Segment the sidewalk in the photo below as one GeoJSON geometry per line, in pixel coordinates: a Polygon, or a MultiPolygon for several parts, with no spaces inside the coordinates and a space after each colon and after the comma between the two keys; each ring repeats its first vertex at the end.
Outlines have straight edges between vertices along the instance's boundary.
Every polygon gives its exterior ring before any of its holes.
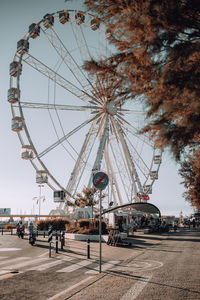
{"type": "MultiPolygon", "coordinates": [[[[94,300],[92,299],[101,300],[130,300],[137,299],[136,295],[140,295],[140,289],[142,290],[152,276],[147,274],[153,274],[153,269],[145,272],[137,272],[137,262],[141,260],[144,262],[168,260],[163,266],[155,270],[155,274],[160,271],[169,274],[173,267],[168,267],[168,263],[172,263],[174,268],[177,263],[171,261],[171,255],[173,255],[173,259],[180,260],[180,251],[172,250],[174,243],[181,246],[185,239],[186,241],[188,249],[193,241],[198,242],[200,237],[200,228],[190,229],[181,228],[176,232],[171,232],[163,234],[145,234],[142,232],[137,232],[128,240],[133,244],[129,247],[117,247],[109,246],[105,243],[102,243],[102,260],[104,263],[111,260],[116,261],[121,261],[114,268],[101,273],[96,272],[95,276],[89,276],[87,280],[81,283],[77,286],[56,298],[53,300],[83,300],[94,300]],[[132,296],[129,295],[134,284],[134,287],[132,296]],[[132,267],[127,268],[128,265],[135,266],[132,270],[132,267]],[[133,270],[135,268],[136,272],[133,270]]],[[[68,255],[86,259],[87,257],[87,243],[73,240],[67,240],[63,253],[59,252],[59,256],[68,255]]],[[[157,284],[153,288],[154,291],[158,290],[159,295],[152,299],[165,299],[159,289],[165,281],[165,284],[170,291],[172,285],[166,283],[171,281],[171,276],[164,277],[160,277],[157,275],[161,282],[160,284],[157,278],[157,284]]],[[[90,251],[91,255],[91,259],[99,260],[99,243],[91,242],[91,246],[90,251]]],[[[177,277],[175,280],[177,287],[181,286],[181,280],[179,283],[177,277]]],[[[187,273],[187,269],[181,271],[181,274],[187,273]]],[[[138,299],[151,299],[146,296],[138,299]]],[[[176,299],[176,291],[174,295],[171,299],[176,299]]],[[[199,264],[198,256],[196,257],[197,264],[199,264]]],[[[194,259],[194,253],[192,253],[191,259],[194,259]]],[[[184,257],[182,253],[182,259],[184,262],[184,257]]],[[[193,280],[192,273],[190,280],[193,280]]],[[[195,256],[200,255],[195,252],[195,256]]],[[[183,299],[191,299],[187,297],[183,299]]],[[[183,288],[182,290],[188,290],[183,288]]]]}

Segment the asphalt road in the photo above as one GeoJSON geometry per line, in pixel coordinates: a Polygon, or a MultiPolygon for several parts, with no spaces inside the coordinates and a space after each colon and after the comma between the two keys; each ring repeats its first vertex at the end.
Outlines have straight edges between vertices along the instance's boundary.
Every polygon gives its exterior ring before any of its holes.
{"type": "Polygon", "coordinates": [[[140,300],[191,299],[200,300],[200,229],[191,230],[183,229],[179,232],[162,235],[153,235],[138,233],[129,240],[133,243],[131,247],[113,247],[103,244],[103,256],[102,273],[98,274],[98,257],[98,243],[91,243],[91,259],[87,260],[86,251],[87,244],[85,242],[67,241],[64,251],[57,254],[53,251],[50,259],[46,241],[41,237],[37,243],[39,245],[35,247],[29,246],[27,239],[23,240],[19,239],[15,236],[0,236],[0,300],[7,300],[13,299],[62,300],[66,299],[77,300],[97,300],[102,299],[107,300],[131,300],[135,299],[140,300]]]}

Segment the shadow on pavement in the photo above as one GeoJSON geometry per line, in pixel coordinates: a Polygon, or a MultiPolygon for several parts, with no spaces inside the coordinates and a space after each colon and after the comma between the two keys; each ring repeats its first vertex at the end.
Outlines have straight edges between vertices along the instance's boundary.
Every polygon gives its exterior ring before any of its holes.
{"type": "MultiPolygon", "coordinates": [[[[133,275],[129,274],[125,272],[117,271],[113,270],[109,270],[109,271],[103,273],[111,274],[122,277],[127,277],[134,280],[142,281],[146,281],[147,278],[145,277],[133,275]]],[[[152,282],[151,280],[147,282],[158,286],[159,286],[171,288],[178,289],[180,290],[189,292],[194,293],[200,295],[200,291],[194,290],[192,290],[188,288],[184,288],[177,286],[168,284],[160,283],[153,281],[152,282]]]]}

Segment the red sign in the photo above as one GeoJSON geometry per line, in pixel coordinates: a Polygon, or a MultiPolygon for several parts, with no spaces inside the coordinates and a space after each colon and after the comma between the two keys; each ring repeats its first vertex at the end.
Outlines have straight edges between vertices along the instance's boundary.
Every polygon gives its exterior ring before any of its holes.
{"type": "Polygon", "coordinates": [[[150,199],[148,195],[148,194],[143,193],[139,192],[138,191],[137,195],[140,199],[145,200],[149,200],[150,199]]]}

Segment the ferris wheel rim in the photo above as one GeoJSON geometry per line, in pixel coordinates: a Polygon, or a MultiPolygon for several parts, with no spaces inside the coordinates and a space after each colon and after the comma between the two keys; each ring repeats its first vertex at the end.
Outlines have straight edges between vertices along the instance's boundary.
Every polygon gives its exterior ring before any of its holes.
{"type": "MultiPolygon", "coordinates": [[[[23,119],[23,124],[26,135],[27,138],[29,142],[33,149],[35,156],[45,171],[46,169],[46,171],[51,178],[56,184],[59,187],[67,193],[69,197],[75,198],[61,185],[60,184],[47,168],[46,166],[40,158],[40,156],[37,151],[31,138],[27,127],[26,124],[23,112],[22,105],[24,105],[23,102],[20,101],[20,72],[18,72],[17,75],[17,84],[18,96],[19,100],[18,104],[21,118],[23,119]]],[[[19,131],[18,134],[22,147],[24,144],[23,139],[19,131]]],[[[12,104],[11,107],[12,107],[12,111],[13,117],[16,117],[14,109],[14,104],[12,104]]],[[[21,64],[23,55],[23,52],[22,52],[19,58],[19,64],[21,64]]],[[[31,159],[31,163],[36,170],[37,172],[38,170],[38,168],[37,167],[31,159]]],[[[152,156],[152,161],[150,169],[151,171],[153,164],[153,158],[152,156]]],[[[40,25],[43,21],[43,18],[41,21],[36,24],[40,25]]],[[[159,162],[157,169],[158,172],[160,165],[160,163],[159,162]]],[[[152,186],[155,180],[156,179],[152,180],[151,185],[152,186]]],[[[49,184],[51,183],[46,183],[52,188],[53,190],[53,187],[49,184]]],[[[28,35],[27,37],[27,41],[28,41],[30,37],[28,35]]],[[[17,55],[16,53],[14,60],[15,58],[16,60],[17,55]]],[[[147,179],[143,186],[145,185],[148,179],[147,179]]],[[[54,14],[50,14],[52,15],[56,14],[55,12],[54,14]]],[[[70,10],[73,11],[74,13],[74,10],[70,10]]]]}

